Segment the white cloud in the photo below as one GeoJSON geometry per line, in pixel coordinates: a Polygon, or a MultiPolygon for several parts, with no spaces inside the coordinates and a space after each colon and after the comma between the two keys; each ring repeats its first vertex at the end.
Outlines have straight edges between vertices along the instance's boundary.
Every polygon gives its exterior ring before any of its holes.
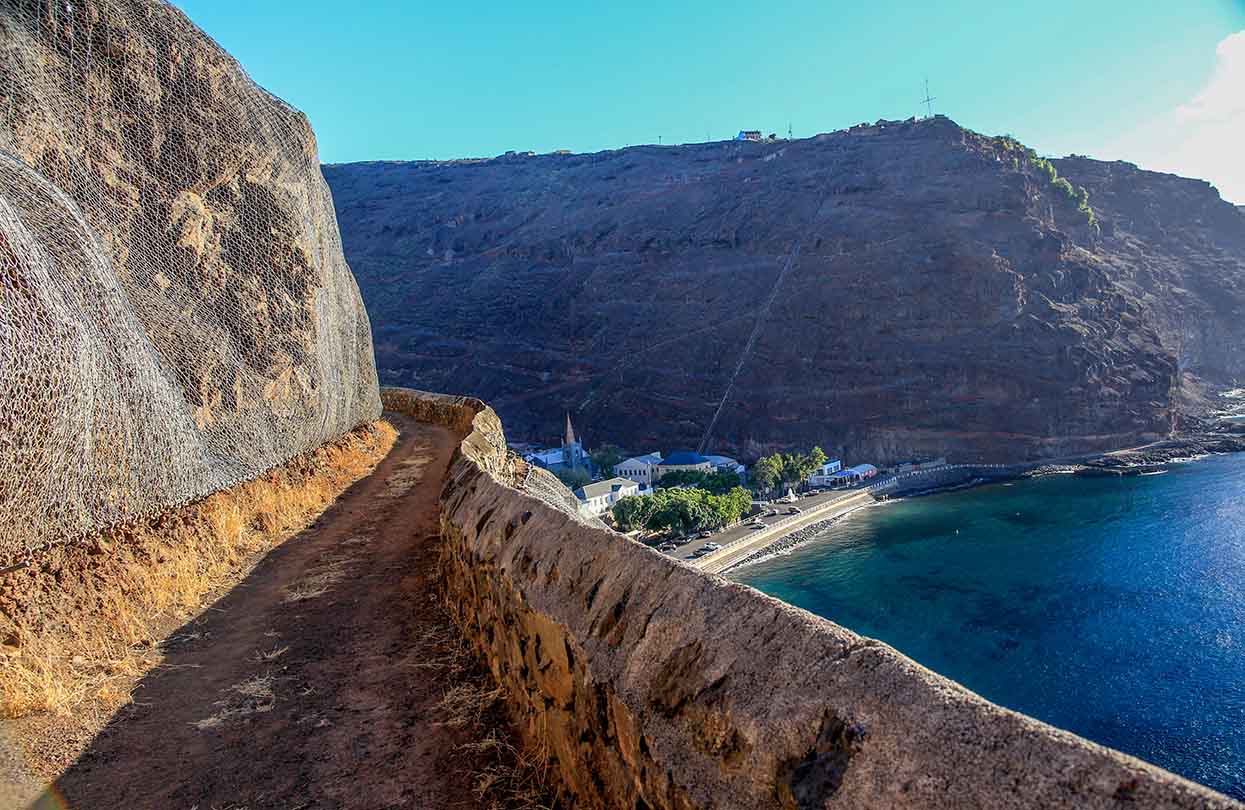
{"type": "Polygon", "coordinates": [[[1207,180],[1217,187],[1224,199],[1245,205],[1245,31],[1240,31],[1221,40],[1216,47],[1217,63],[1208,81],[1191,100],[1127,133],[1104,147],[1098,154],[1103,158],[1128,160],[1144,168],[1207,180]]]}

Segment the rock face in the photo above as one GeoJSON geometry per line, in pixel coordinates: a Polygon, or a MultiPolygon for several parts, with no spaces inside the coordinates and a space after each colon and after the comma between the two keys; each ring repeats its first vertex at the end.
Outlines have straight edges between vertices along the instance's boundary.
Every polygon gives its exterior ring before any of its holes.
{"type": "Polygon", "coordinates": [[[313,134],[304,116],[256,86],[239,65],[173,7],[157,0],[76,0],[72,3],[7,3],[0,6],[0,551],[4,558],[28,548],[159,511],[253,476],[378,415],[380,406],[367,316],[340,247],[332,201],[320,173],[313,134]]]}
{"type": "Polygon", "coordinates": [[[486,662],[531,750],[545,751],[574,808],[689,810],[693,808],[811,810],[818,808],[928,810],[935,808],[1123,810],[1129,808],[1240,810],[1240,804],[1161,770],[989,703],[885,646],[748,588],[697,571],[611,531],[588,527],[519,487],[497,415],[479,401],[385,389],[386,406],[459,430],[469,423],[441,494],[442,558],[449,605],[465,635],[486,662]]]}
{"type": "Polygon", "coordinates": [[[921,452],[966,461],[1011,461],[1122,446],[1169,434],[1181,409],[1197,405],[1198,375],[1217,385],[1236,373],[1227,349],[1242,342],[1240,248],[1245,220],[1202,185],[1171,179],[1172,192],[1199,199],[1200,215],[1143,172],[1131,184],[1095,182],[1089,162],[1068,166],[1067,174],[1102,196],[1100,236],[1075,200],[1014,142],[980,136],[938,116],[924,121],[882,123],[797,141],[633,148],[590,155],[511,156],[478,162],[354,164],[324,167],[337,204],[344,244],[377,328],[377,362],[386,381],[486,397],[520,440],[553,440],[565,409],[590,441],[613,441],[636,451],[700,445],[744,455],[820,443],[830,452],[879,462],[921,452]],[[1188,246],[1179,222],[1199,215],[1206,284],[1161,304],[1160,286],[1183,277],[1188,246]],[[1178,352],[1171,325],[1204,300],[1207,338],[1178,352]],[[1145,195],[1162,239],[1124,216],[1145,195]],[[1216,266],[1225,277],[1216,289],[1209,280],[1216,266]]]}
{"type": "Polygon", "coordinates": [[[1060,173],[1088,190],[1095,210],[1103,221],[1102,238],[1098,251],[1114,283],[1140,304],[1148,322],[1154,324],[1166,346],[1175,352],[1180,369],[1212,382],[1226,384],[1245,379],[1245,252],[1245,219],[1206,182],[1141,170],[1126,162],[1108,163],[1073,157],[1054,161],[1060,173]]]}

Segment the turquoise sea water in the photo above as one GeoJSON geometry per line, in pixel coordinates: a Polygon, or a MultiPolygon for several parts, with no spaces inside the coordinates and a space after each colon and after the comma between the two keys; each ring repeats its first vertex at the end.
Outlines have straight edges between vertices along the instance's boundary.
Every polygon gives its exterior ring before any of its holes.
{"type": "Polygon", "coordinates": [[[890,645],[993,701],[1149,761],[1239,798],[1245,798],[1245,454],[1172,465],[1165,474],[1116,479],[1054,476],[898,502],[858,511],[796,551],[738,571],[734,578],[890,645]]]}

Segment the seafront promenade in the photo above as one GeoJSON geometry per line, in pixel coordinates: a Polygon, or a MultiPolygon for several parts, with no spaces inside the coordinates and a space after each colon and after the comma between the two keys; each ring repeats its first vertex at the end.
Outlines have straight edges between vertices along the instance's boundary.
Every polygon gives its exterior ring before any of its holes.
{"type": "Polygon", "coordinates": [[[832,520],[890,495],[921,490],[951,486],[980,477],[1012,478],[1016,468],[998,464],[949,464],[887,476],[866,486],[844,491],[837,491],[799,500],[799,514],[760,519],[766,528],[758,529],[743,524],[704,541],[688,545],[675,555],[707,573],[722,573],[762,552],[792,534],[815,524],[832,520]],[[695,559],[692,555],[705,542],[715,542],[723,546],[717,551],[695,559]]]}
{"type": "Polygon", "coordinates": [[[829,520],[876,501],[869,487],[840,493],[836,497],[813,506],[801,507],[802,511],[798,514],[785,516],[766,525],[764,529],[744,529],[749,533],[725,545],[721,549],[691,562],[697,568],[710,573],[720,573],[756,554],[795,531],[813,524],[829,520]]]}

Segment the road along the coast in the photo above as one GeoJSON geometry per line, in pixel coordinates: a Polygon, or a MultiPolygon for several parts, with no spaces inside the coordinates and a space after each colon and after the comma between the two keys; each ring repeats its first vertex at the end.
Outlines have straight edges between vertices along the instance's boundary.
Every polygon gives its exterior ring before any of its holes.
{"type": "Polygon", "coordinates": [[[809,503],[806,499],[800,502],[801,513],[786,516],[768,523],[764,529],[750,529],[746,526],[740,527],[741,536],[726,543],[723,548],[691,562],[696,567],[709,573],[720,573],[758,553],[794,532],[813,524],[833,519],[875,501],[871,489],[858,489],[837,493],[816,503],[809,503]]]}

